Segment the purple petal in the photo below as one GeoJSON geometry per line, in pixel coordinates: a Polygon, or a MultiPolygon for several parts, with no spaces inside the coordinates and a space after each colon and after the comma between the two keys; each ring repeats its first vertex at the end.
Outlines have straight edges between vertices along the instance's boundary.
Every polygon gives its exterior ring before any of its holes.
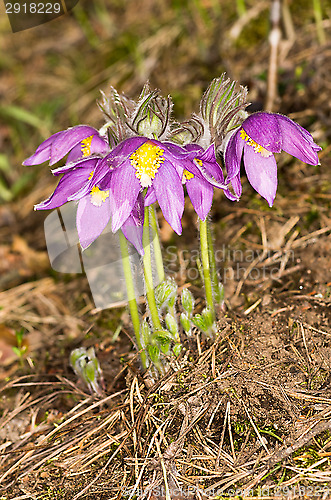
{"type": "Polygon", "coordinates": [[[56,137],[58,137],[64,133],[65,132],[61,131],[56,133],[49,137],[49,138],[39,145],[35,153],[31,156],[25,160],[24,159],[23,165],[28,166],[33,165],[37,165],[49,160],[50,158],[51,150],[51,146],[56,137]]]}
{"type": "Polygon", "coordinates": [[[187,192],[194,208],[196,212],[200,219],[204,221],[210,211],[212,205],[213,195],[213,186],[206,181],[199,178],[196,176],[186,182],[187,192]]]}
{"type": "Polygon", "coordinates": [[[175,169],[169,161],[165,160],[155,176],[153,184],[159,205],[165,218],[176,233],[180,235],[182,231],[181,223],[181,219],[184,209],[184,194],[181,180],[175,169]]]}
{"type": "Polygon", "coordinates": [[[227,180],[230,181],[240,173],[240,167],[243,149],[244,145],[244,141],[240,139],[239,134],[240,130],[237,130],[230,138],[227,143],[225,148],[224,157],[224,161],[227,173],[227,180]]]}
{"type": "MultiPolygon", "coordinates": [[[[272,113],[259,112],[251,115],[242,123],[242,127],[246,133],[256,144],[261,146],[271,153],[281,152],[282,146],[282,136],[277,115],[272,113]]],[[[253,150],[254,146],[250,146],[253,150]]]]}
{"type": "MultiPolygon", "coordinates": [[[[89,174],[86,179],[86,182],[82,185],[80,190],[70,197],[69,200],[76,200],[81,198],[85,196],[90,193],[93,187],[98,186],[102,190],[109,190],[110,186],[110,179],[111,171],[104,165],[100,165],[99,159],[94,159],[94,168],[89,170],[89,174]],[[107,182],[105,182],[105,177],[107,177],[107,182]]],[[[92,160],[89,161],[92,163],[92,160]]]]}
{"type": "Polygon", "coordinates": [[[122,142],[111,151],[104,159],[107,164],[109,168],[118,168],[124,164],[129,158],[136,149],[137,149],[149,139],[142,137],[134,137],[127,139],[122,142]]]}
{"type": "Polygon", "coordinates": [[[52,142],[51,151],[50,162],[50,166],[56,163],[68,153],[72,149],[83,140],[93,135],[98,135],[98,131],[92,127],[83,125],[80,125],[69,129],[65,131],[52,142]]]}
{"type": "Polygon", "coordinates": [[[76,219],[77,229],[80,243],[83,250],[85,249],[98,238],[107,225],[109,221],[111,213],[110,206],[110,201],[108,197],[99,207],[91,203],[91,196],[89,195],[81,199],[78,204],[76,219]]]}
{"type": "Polygon", "coordinates": [[[113,171],[112,174],[110,184],[110,189],[112,196],[112,231],[115,232],[121,227],[130,214],[136,202],[140,189],[140,183],[135,174],[135,170],[129,161],[113,171]]]}
{"type": "Polygon", "coordinates": [[[63,166],[51,170],[52,174],[56,176],[63,174],[69,173],[69,172],[79,168],[84,168],[87,170],[93,171],[95,168],[99,160],[98,158],[85,158],[87,159],[82,159],[79,161],[75,163],[70,163],[63,166]]]}
{"type": "Polygon", "coordinates": [[[88,156],[94,154],[99,154],[104,153],[109,150],[109,146],[107,142],[103,138],[98,135],[93,135],[90,141],[84,143],[84,140],[75,146],[70,152],[67,158],[67,163],[75,161],[80,158],[88,156]]]}
{"type": "Polygon", "coordinates": [[[142,241],[143,234],[144,212],[144,201],[140,192],[136,203],[129,217],[124,223],[121,228],[124,235],[134,246],[140,255],[144,255],[144,251],[142,241]]]}
{"type": "Polygon", "coordinates": [[[200,154],[204,152],[204,149],[200,146],[197,144],[188,144],[182,147],[189,152],[194,152],[196,154],[200,154]]]}
{"type": "MultiPolygon", "coordinates": [[[[223,172],[215,157],[215,148],[213,143],[208,148],[203,154],[198,156],[198,160],[201,160],[203,164],[202,166],[204,170],[203,171],[204,174],[203,177],[208,180],[206,174],[210,174],[214,180],[220,183],[224,184],[224,179],[223,172]]],[[[199,161],[194,163],[199,165],[199,161]]],[[[201,167],[199,169],[201,172],[201,167]]]]}
{"type": "Polygon", "coordinates": [[[310,133],[302,127],[283,115],[276,115],[282,134],[282,149],[293,156],[306,163],[313,165],[318,165],[319,161],[317,153],[321,149],[314,141],[310,133]]]}
{"type": "Polygon", "coordinates": [[[181,160],[190,157],[191,152],[193,149],[189,146],[194,146],[194,151],[195,150],[198,151],[202,149],[199,145],[187,145],[185,148],[178,145],[170,142],[166,142],[162,143],[158,141],[154,140],[152,142],[158,145],[162,149],[164,149],[164,156],[168,159],[174,163],[174,160],[181,160]]]}
{"type": "Polygon", "coordinates": [[[52,209],[61,206],[68,201],[68,199],[81,189],[82,185],[86,184],[88,173],[86,169],[78,169],[65,175],[61,178],[53,194],[46,200],[34,206],[35,210],[39,210],[52,209]]]}
{"type": "Polygon", "coordinates": [[[272,206],[276,193],[277,187],[277,166],[276,161],[273,155],[269,157],[262,157],[259,153],[255,153],[253,148],[249,146],[245,146],[244,151],[244,161],[246,173],[249,181],[252,186],[262,197],[266,199],[270,206],[272,206]]]}
{"type": "Polygon", "coordinates": [[[239,199],[242,193],[242,187],[240,178],[240,174],[239,172],[236,176],[231,179],[231,183],[233,190],[235,194],[234,194],[228,189],[224,189],[224,193],[227,197],[229,199],[232,201],[239,201],[239,199]]]}
{"type": "Polygon", "coordinates": [[[145,206],[149,206],[155,203],[156,203],[157,199],[155,191],[153,186],[152,186],[147,189],[146,197],[145,195],[144,202],[145,206]]]}

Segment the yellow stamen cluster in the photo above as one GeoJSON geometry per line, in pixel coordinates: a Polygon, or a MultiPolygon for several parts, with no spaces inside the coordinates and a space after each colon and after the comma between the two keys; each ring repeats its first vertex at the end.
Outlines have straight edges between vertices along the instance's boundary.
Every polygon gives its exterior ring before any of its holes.
{"type": "Polygon", "coordinates": [[[95,135],[92,135],[88,137],[81,141],[81,150],[83,154],[83,157],[89,156],[91,153],[91,143],[94,136],[95,135]]]}
{"type": "Polygon", "coordinates": [[[244,130],[245,129],[241,129],[240,132],[240,137],[245,141],[247,145],[253,147],[255,153],[259,153],[264,157],[268,157],[272,156],[272,152],[269,151],[257,143],[252,139],[249,136],[244,130]]]}
{"type": "Polygon", "coordinates": [[[88,180],[91,180],[93,176],[94,172],[94,170],[92,171],[91,172],[88,177],[88,180]]]}
{"type": "Polygon", "coordinates": [[[191,179],[194,178],[194,174],[185,169],[183,172],[182,178],[182,182],[184,185],[186,181],[191,179]]]}
{"type": "Polygon", "coordinates": [[[109,197],[109,190],[104,191],[99,189],[99,187],[95,186],[94,186],[91,191],[91,203],[95,206],[96,206],[100,207],[105,200],[109,197]]]}
{"type": "Polygon", "coordinates": [[[164,161],[163,154],[164,150],[159,147],[151,142],[146,142],[141,146],[130,156],[130,160],[131,164],[136,170],[135,175],[140,181],[142,187],[147,187],[151,186],[153,180],[158,169],[164,161]]]}

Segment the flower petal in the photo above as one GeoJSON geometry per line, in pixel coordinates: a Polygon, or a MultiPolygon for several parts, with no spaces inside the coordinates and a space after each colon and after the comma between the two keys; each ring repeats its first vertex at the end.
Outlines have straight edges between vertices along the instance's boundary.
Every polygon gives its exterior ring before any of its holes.
{"type": "Polygon", "coordinates": [[[252,186],[262,197],[266,199],[270,206],[272,206],[276,193],[277,187],[277,166],[276,161],[273,155],[269,157],[262,157],[259,153],[255,153],[252,147],[248,146],[245,146],[244,151],[244,161],[247,178],[252,186]]]}
{"type": "Polygon", "coordinates": [[[223,172],[219,164],[216,159],[215,152],[215,147],[212,143],[204,153],[198,156],[198,160],[202,161],[202,165],[204,169],[204,173],[203,177],[208,180],[205,174],[210,174],[214,180],[215,180],[219,183],[224,184],[224,177],[223,172]]]}
{"type": "Polygon", "coordinates": [[[165,218],[176,233],[180,235],[182,231],[181,223],[181,219],[184,209],[184,193],[180,177],[177,173],[175,168],[169,161],[165,160],[155,176],[153,184],[158,202],[165,218]]]}
{"type": "Polygon", "coordinates": [[[282,146],[282,136],[277,114],[264,112],[258,112],[251,115],[242,123],[242,127],[248,136],[255,142],[270,152],[275,153],[281,152],[282,146]]]}
{"type": "Polygon", "coordinates": [[[140,189],[140,183],[135,175],[135,171],[130,162],[128,160],[120,167],[113,170],[110,183],[110,187],[112,206],[112,231],[115,232],[121,227],[130,214],[136,202],[140,189]]]}
{"type": "Polygon", "coordinates": [[[143,234],[144,212],[144,201],[140,192],[136,203],[130,215],[126,221],[122,225],[121,229],[124,235],[134,246],[140,255],[144,255],[144,251],[142,241],[143,234]]]}
{"type": "Polygon", "coordinates": [[[80,243],[83,250],[85,249],[98,238],[107,225],[109,221],[111,213],[111,204],[108,197],[99,207],[91,203],[91,196],[89,195],[81,199],[78,204],[76,219],[77,229],[80,243]]]}
{"type": "Polygon", "coordinates": [[[35,153],[25,160],[24,159],[23,165],[28,166],[33,165],[37,165],[49,160],[50,158],[51,150],[51,146],[56,137],[58,137],[64,133],[65,132],[61,131],[56,133],[49,137],[49,138],[39,145],[35,152],[35,153]]]}
{"type": "Polygon", "coordinates": [[[239,199],[242,193],[242,188],[240,176],[240,172],[236,176],[231,179],[231,183],[234,193],[234,194],[228,189],[224,189],[224,193],[227,197],[229,199],[232,201],[239,201],[239,199]]]}
{"type": "Polygon", "coordinates": [[[52,209],[61,206],[69,200],[67,200],[83,187],[82,186],[87,182],[87,178],[88,174],[86,169],[78,169],[65,175],[61,178],[53,194],[46,200],[34,206],[35,210],[39,210],[52,209]]]}
{"type": "Polygon", "coordinates": [[[110,177],[112,172],[104,165],[100,165],[99,159],[95,158],[87,162],[91,166],[89,170],[88,169],[89,174],[86,179],[86,182],[82,185],[80,190],[75,193],[69,199],[70,201],[80,199],[90,193],[93,187],[98,186],[102,190],[108,190],[110,186],[110,177]],[[107,177],[107,182],[105,182],[105,177],[107,177]],[[93,164],[95,165],[91,168],[93,164]]]}
{"type": "Polygon", "coordinates": [[[152,186],[147,189],[147,191],[144,201],[145,206],[149,206],[156,202],[157,200],[156,194],[154,189],[152,184],[152,186]]]}
{"type": "Polygon", "coordinates": [[[92,127],[83,125],[81,125],[71,128],[70,128],[57,137],[56,137],[51,146],[50,165],[52,165],[56,163],[68,153],[72,149],[78,144],[85,139],[89,137],[94,135],[98,135],[98,131],[92,127]]]}
{"type": "Polygon", "coordinates": [[[91,171],[96,167],[96,165],[100,159],[98,158],[86,158],[79,161],[71,163],[65,165],[51,170],[52,174],[56,176],[68,173],[79,168],[84,168],[91,171]]]}
{"type": "Polygon", "coordinates": [[[276,114],[282,135],[282,149],[293,156],[306,163],[313,165],[318,165],[319,161],[317,153],[321,148],[314,142],[313,138],[309,132],[299,125],[285,116],[276,114]]]}
{"type": "Polygon", "coordinates": [[[213,186],[206,181],[196,176],[186,182],[186,186],[187,192],[194,208],[196,212],[200,219],[204,221],[210,211],[212,205],[213,197],[213,186]]]}
{"type": "Polygon", "coordinates": [[[124,164],[134,152],[137,149],[149,139],[142,137],[133,137],[127,139],[123,141],[114,148],[104,159],[104,160],[108,165],[109,168],[118,168],[124,164]]]}
{"type": "Polygon", "coordinates": [[[176,144],[169,142],[164,142],[162,143],[158,141],[151,141],[156,144],[160,147],[165,150],[165,155],[170,161],[175,159],[180,160],[187,158],[189,158],[192,150],[198,151],[204,149],[197,145],[187,145],[186,147],[182,147],[176,144]]]}
{"type": "Polygon", "coordinates": [[[232,134],[225,147],[224,157],[224,161],[227,173],[227,181],[230,181],[240,173],[240,168],[243,148],[244,146],[244,141],[240,138],[239,134],[239,130],[232,134]]]}
{"type": "Polygon", "coordinates": [[[69,153],[67,159],[67,163],[75,161],[78,159],[83,158],[89,156],[93,154],[99,154],[104,153],[109,150],[109,146],[106,140],[98,135],[92,135],[89,141],[84,142],[84,140],[75,146],[69,153]]]}

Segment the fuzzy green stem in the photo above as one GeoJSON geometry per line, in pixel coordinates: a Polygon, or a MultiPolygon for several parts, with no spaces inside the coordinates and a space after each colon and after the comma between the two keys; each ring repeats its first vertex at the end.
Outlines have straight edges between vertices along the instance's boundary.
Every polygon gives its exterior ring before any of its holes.
{"type": "Polygon", "coordinates": [[[200,238],[200,243],[201,257],[203,269],[204,285],[205,286],[206,302],[212,313],[215,317],[215,312],[213,298],[212,279],[211,281],[210,268],[209,256],[208,243],[208,230],[207,228],[208,222],[206,217],[205,221],[199,220],[200,238]]]}
{"type": "Polygon", "coordinates": [[[137,344],[139,351],[141,351],[140,355],[143,367],[145,370],[147,367],[147,359],[145,349],[144,351],[140,335],[140,320],[137,302],[136,302],[134,286],[131,268],[127,241],[122,231],[119,231],[120,251],[121,249],[122,263],[126,286],[128,299],[128,303],[131,316],[136,339],[137,344]]]}
{"type": "Polygon", "coordinates": [[[216,304],[219,304],[221,299],[219,285],[219,280],[217,272],[216,262],[214,250],[213,245],[213,237],[211,227],[208,223],[207,228],[208,248],[211,273],[212,286],[213,290],[214,297],[216,304]]]}
{"type": "Polygon", "coordinates": [[[153,235],[153,243],[155,260],[158,276],[160,282],[164,281],[165,277],[163,262],[162,253],[159,237],[159,232],[158,227],[155,210],[154,206],[150,206],[149,208],[150,224],[152,229],[156,236],[153,235]]]}
{"type": "Polygon", "coordinates": [[[313,4],[315,20],[318,39],[321,45],[325,43],[326,39],[325,33],[323,25],[323,15],[322,8],[320,0],[313,0],[313,4]]]}
{"type": "Polygon", "coordinates": [[[237,12],[239,17],[241,17],[245,15],[246,13],[246,8],[245,1],[243,0],[236,0],[237,12]]]}
{"type": "Polygon", "coordinates": [[[149,207],[145,207],[144,223],[143,228],[143,243],[144,253],[143,260],[144,272],[146,291],[147,300],[150,312],[153,325],[155,329],[162,329],[157,309],[155,298],[153,281],[152,270],[151,254],[150,237],[149,214],[149,207]]]}

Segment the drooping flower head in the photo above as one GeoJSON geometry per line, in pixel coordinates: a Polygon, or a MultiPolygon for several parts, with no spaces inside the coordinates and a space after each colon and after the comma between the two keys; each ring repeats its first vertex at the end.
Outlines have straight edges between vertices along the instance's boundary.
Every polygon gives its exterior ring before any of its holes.
{"type": "Polygon", "coordinates": [[[237,200],[237,196],[232,194],[224,180],[223,172],[217,157],[217,152],[224,140],[227,131],[242,122],[242,117],[248,115],[243,111],[247,105],[247,89],[232,82],[224,74],[219,78],[215,78],[208,87],[201,100],[199,114],[193,114],[189,120],[174,125],[170,138],[191,153],[186,161],[185,172],[182,178],[194,208],[201,220],[205,220],[211,208],[213,196],[213,187],[221,188],[230,200],[237,200]]]}
{"type": "MultiPolygon", "coordinates": [[[[60,168],[53,170],[53,175],[58,175],[63,174],[53,194],[46,200],[36,205],[34,210],[44,210],[57,208],[70,201],[77,201],[76,225],[79,239],[82,249],[85,249],[97,239],[106,227],[112,214],[112,208],[114,204],[110,198],[111,194],[108,188],[109,180],[111,176],[112,172],[109,168],[103,170],[100,167],[101,158],[87,158],[60,168]]],[[[143,255],[142,240],[142,229],[144,217],[143,200],[141,195],[138,196],[130,214],[122,224],[121,228],[125,236],[136,248],[139,253],[143,255]]]]}
{"type": "Polygon", "coordinates": [[[33,155],[26,159],[22,164],[26,166],[37,165],[48,161],[51,167],[69,153],[67,163],[73,162],[81,158],[88,157],[95,154],[101,154],[109,151],[109,147],[107,139],[101,136],[99,132],[92,127],[84,125],[79,125],[52,135],[39,146],[33,155]]]}
{"type": "Polygon", "coordinates": [[[217,180],[219,184],[218,187],[226,188],[222,170],[217,161],[215,155],[215,148],[213,143],[205,150],[200,146],[195,144],[190,144],[183,147],[192,154],[185,162],[186,167],[182,175],[182,182],[186,187],[188,195],[195,210],[200,219],[204,221],[209,213],[212,205],[214,186],[207,180],[208,175],[213,179],[217,180]]]}
{"type": "Polygon", "coordinates": [[[243,158],[247,178],[254,189],[272,205],[276,194],[277,184],[277,167],[274,153],[279,153],[283,150],[308,164],[315,165],[319,163],[317,151],[322,150],[314,141],[310,133],[290,119],[280,114],[261,112],[250,115],[231,135],[225,146],[224,157],[225,166],[228,174],[227,181],[231,182],[235,193],[239,198],[241,194],[240,171],[240,165],[243,158]]]}
{"type": "Polygon", "coordinates": [[[153,202],[157,200],[165,218],[171,226],[177,233],[181,235],[181,219],[184,208],[184,194],[179,171],[183,171],[182,161],[188,156],[188,152],[176,145],[161,143],[160,141],[143,137],[135,137],[125,140],[104,157],[100,168],[104,168],[106,164],[110,166],[116,158],[116,166],[109,180],[109,188],[113,202],[112,217],[112,229],[115,233],[122,225],[131,212],[139,194],[147,189],[145,205],[149,204],[148,199],[153,198],[153,202]]]}

